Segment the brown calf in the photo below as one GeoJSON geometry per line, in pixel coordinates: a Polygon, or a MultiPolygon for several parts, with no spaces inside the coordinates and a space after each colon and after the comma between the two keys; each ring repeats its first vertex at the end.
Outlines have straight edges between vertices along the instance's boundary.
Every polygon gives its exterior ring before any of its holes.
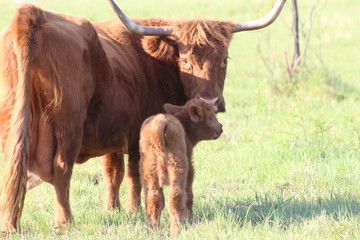
{"type": "Polygon", "coordinates": [[[159,225],[160,216],[161,212],[164,207],[164,198],[162,188],[165,185],[170,185],[169,198],[169,206],[171,231],[176,232],[186,213],[191,217],[192,213],[193,198],[192,187],[194,172],[192,164],[192,150],[197,143],[202,140],[207,140],[216,139],[222,134],[222,125],[216,118],[213,106],[198,99],[189,100],[184,106],[177,106],[169,104],[164,105],[165,111],[169,114],[159,114],[152,116],[145,120],[142,126],[140,136],[140,152],[141,156],[140,165],[140,172],[145,191],[146,214],[153,225],[159,225]]]}

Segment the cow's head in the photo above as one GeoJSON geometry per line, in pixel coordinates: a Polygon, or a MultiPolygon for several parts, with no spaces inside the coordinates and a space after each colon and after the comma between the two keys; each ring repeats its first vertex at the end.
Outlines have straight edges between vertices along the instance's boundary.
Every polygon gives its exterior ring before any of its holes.
{"type": "Polygon", "coordinates": [[[173,35],[169,36],[147,36],[143,38],[142,44],[145,51],[149,54],[158,59],[170,62],[178,68],[181,81],[186,95],[188,99],[197,98],[201,98],[206,101],[211,101],[215,104],[217,111],[225,112],[225,103],[222,95],[226,71],[228,56],[227,50],[232,34],[231,30],[232,24],[228,22],[223,22],[203,20],[195,20],[193,21],[180,21],[173,23],[174,29],[173,35]]]}
{"type": "Polygon", "coordinates": [[[178,67],[180,76],[185,93],[188,99],[199,98],[210,103],[214,103],[216,111],[221,112],[225,112],[225,102],[222,94],[223,92],[228,56],[228,47],[233,33],[242,31],[253,30],[263,28],[271,24],[277,17],[281,11],[286,0],[279,0],[272,10],[264,17],[254,21],[235,23],[231,22],[207,20],[177,21],[172,22],[164,21],[156,21],[148,26],[142,26],[137,24],[130,20],[112,0],[108,0],[124,25],[131,31],[137,34],[146,36],[142,42],[143,48],[147,53],[160,60],[170,62],[178,67]]]}

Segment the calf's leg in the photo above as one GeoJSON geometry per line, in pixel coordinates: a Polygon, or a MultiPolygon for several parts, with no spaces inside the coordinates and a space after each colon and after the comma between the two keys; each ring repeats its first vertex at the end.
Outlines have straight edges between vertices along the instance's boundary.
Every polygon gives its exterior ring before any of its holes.
{"type": "Polygon", "coordinates": [[[185,217],[186,203],[187,194],[186,193],[187,169],[181,168],[180,169],[175,165],[169,165],[169,180],[170,184],[169,195],[169,205],[170,221],[171,233],[175,233],[179,231],[179,226],[183,221],[185,217]]]}
{"type": "Polygon", "coordinates": [[[164,208],[165,202],[163,191],[160,187],[157,182],[153,181],[151,182],[144,182],[145,193],[145,197],[146,211],[147,217],[153,226],[159,226],[161,212],[164,208]]]}
{"type": "Polygon", "coordinates": [[[191,218],[193,214],[193,209],[192,211],[193,203],[193,193],[192,188],[194,177],[194,169],[192,164],[190,161],[189,165],[187,178],[186,191],[187,196],[186,199],[186,206],[187,212],[186,214],[188,218],[191,218]]]}

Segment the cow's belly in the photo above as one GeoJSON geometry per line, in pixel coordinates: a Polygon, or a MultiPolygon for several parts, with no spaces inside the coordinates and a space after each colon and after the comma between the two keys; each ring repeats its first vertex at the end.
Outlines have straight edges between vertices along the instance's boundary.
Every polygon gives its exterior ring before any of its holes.
{"type": "Polygon", "coordinates": [[[98,136],[92,135],[85,133],[84,136],[82,145],[78,159],[77,158],[76,163],[82,163],[86,161],[91,158],[101,156],[107,153],[111,153],[115,152],[120,153],[127,153],[128,145],[128,138],[126,133],[118,132],[102,138],[98,136]]]}
{"type": "Polygon", "coordinates": [[[40,117],[37,129],[37,133],[32,136],[36,136],[36,138],[31,140],[30,154],[30,158],[28,167],[28,171],[33,174],[39,177],[43,181],[51,183],[53,178],[53,164],[56,150],[56,146],[54,133],[53,128],[43,117],[40,117]]]}

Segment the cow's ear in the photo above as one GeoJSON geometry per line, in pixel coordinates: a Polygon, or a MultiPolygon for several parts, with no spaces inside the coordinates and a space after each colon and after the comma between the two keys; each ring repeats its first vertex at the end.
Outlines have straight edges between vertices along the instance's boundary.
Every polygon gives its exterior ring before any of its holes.
{"type": "Polygon", "coordinates": [[[189,109],[189,114],[190,118],[194,123],[198,123],[198,122],[203,120],[204,114],[203,110],[199,106],[194,104],[195,105],[191,105],[189,109]]]}
{"type": "Polygon", "coordinates": [[[168,103],[164,104],[164,109],[167,114],[174,114],[180,111],[183,108],[180,106],[173,105],[171,104],[168,103]]]}
{"type": "Polygon", "coordinates": [[[177,58],[178,58],[178,51],[176,43],[176,40],[171,36],[145,36],[142,41],[142,46],[145,52],[157,59],[163,61],[175,63],[177,58]]]}

